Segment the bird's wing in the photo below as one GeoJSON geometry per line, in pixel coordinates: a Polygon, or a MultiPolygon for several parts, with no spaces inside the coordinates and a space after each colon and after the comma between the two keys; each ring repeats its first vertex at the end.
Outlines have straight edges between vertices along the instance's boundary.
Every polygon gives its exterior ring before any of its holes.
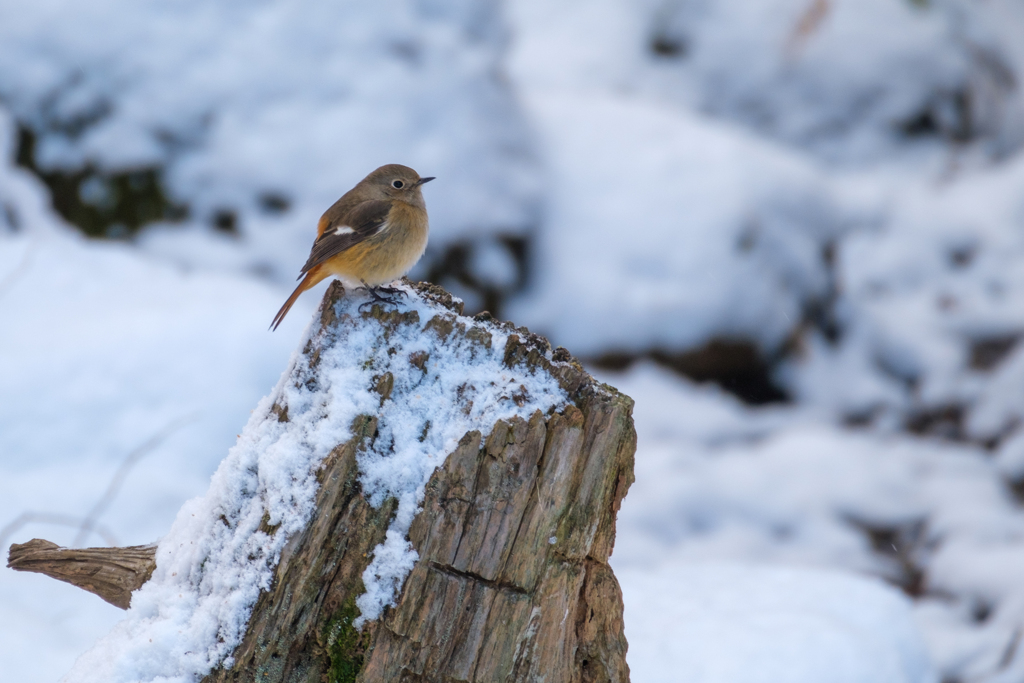
{"type": "Polygon", "coordinates": [[[314,244],[309,257],[301,272],[300,277],[316,266],[387,228],[386,221],[392,202],[384,200],[372,200],[360,203],[343,216],[326,226],[314,244]]]}

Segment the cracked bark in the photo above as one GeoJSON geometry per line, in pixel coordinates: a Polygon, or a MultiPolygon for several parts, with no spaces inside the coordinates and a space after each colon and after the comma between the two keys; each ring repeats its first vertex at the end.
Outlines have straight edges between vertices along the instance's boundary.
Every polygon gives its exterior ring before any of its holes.
{"type": "MultiPolygon", "coordinates": [[[[270,589],[260,596],[231,667],[214,670],[203,682],[237,681],[300,682],[343,681],[378,682],[531,681],[596,683],[628,681],[620,588],[607,562],[614,544],[615,516],[632,480],[635,439],[629,398],[593,380],[563,348],[552,352],[546,341],[520,327],[503,350],[506,366],[530,365],[556,376],[572,402],[558,413],[497,422],[486,439],[478,432],[467,433],[427,484],[424,503],[408,534],[420,558],[404,584],[396,604],[359,633],[352,628],[355,598],[363,591],[361,576],[388,527],[395,506],[371,507],[360,492],[355,454],[376,435],[376,418],[357,418],[350,441],[335,448],[321,468],[316,514],[305,530],[288,541],[270,589]]],[[[424,325],[406,315],[374,307],[371,314],[387,325],[414,324],[443,338],[457,334],[489,347],[492,335],[473,320],[458,316],[462,308],[436,286],[416,285],[421,295],[437,304],[437,315],[424,325]]],[[[335,325],[332,302],[344,292],[336,283],[326,292],[320,325],[335,325]]],[[[270,419],[288,421],[287,406],[275,406],[270,419]]],[[[375,387],[384,399],[389,391],[388,377],[382,376],[375,387]]],[[[314,366],[321,350],[309,346],[304,352],[314,366]]]]}

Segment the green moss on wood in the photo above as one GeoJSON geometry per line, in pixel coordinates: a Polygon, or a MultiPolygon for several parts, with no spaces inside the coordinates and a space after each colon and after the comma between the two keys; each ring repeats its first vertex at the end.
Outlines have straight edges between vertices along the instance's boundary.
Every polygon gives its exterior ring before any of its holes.
{"type": "Polygon", "coordinates": [[[361,612],[355,604],[355,595],[361,594],[364,590],[361,584],[357,590],[352,591],[337,614],[326,624],[324,637],[328,662],[328,683],[354,683],[363,665],[367,636],[352,625],[361,612]]]}

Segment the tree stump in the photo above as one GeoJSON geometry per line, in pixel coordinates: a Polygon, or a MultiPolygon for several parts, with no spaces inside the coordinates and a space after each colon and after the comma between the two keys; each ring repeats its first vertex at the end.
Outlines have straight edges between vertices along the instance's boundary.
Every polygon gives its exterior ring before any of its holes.
{"type": "MultiPolygon", "coordinates": [[[[374,506],[364,493],[358,457],[380,434],[379,417],[368,414],[355,418],[348,440],[334,448],[320,466],[314,512],[304,528],[289,538],[274,569],[272,584],[260,593],[232,658],[207,673],[203,681],[332,682],[436,682],[469,681],[628,682],[621,593],[608,562],[614,543],[616,512],[633,479],[634,432],[631,399],[592,379],[564,349],[551,350],[545,339],[487,317],[464,318],[460,304],[436,286],[415,283],[408,294],[433,314],[424,326],[416,313],[375,305],[358,319],[380,325],[381,344],[402,329],[432,336],[435,344],[472,343],[490,347],[492,334],[504,333],[503,364],[510,369],[547,374],[556,379],[568,400],[552,412],[500,420],[487,431],[469,431],[430,477],[407,537],[418,556],[394,601],[379,617],[361,624],[356,601],[365,590],[363,575],[384,540],[397,508],[394,498],[374,506]]],[[[118,552],[153,557],[154,548],[63,550],[48,546],[45,563],[26,563],[24,546],[13,546],[10,566],[66,579],[60,554],[83,576],[82,553],[93,553],[107,584],[116,583],[122,599],[117,603],[88,581],[71,581],[123,607],[123,591],[138,587],[149,577],[145,572],[125,570],[117,581],[118,552]]],[[[355,322],[355,304],[347,303],[337,282],[327,289],[318,326],[303,351],[304,367],[315,373],[318,358],[332,342],[331,327],[355,322]]],[[[394,376],[382,372],[374,388],[382,404],[391,397],[394,376]]],[[[290,407],[276,402],[264,419],[288,422],[290,407]]],[[[274,533],[265,519],[263,532],[274,533]]]]}

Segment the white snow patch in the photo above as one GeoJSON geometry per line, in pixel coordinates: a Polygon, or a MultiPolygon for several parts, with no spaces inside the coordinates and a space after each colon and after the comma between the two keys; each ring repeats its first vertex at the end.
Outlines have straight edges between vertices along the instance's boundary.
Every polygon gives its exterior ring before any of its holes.
{"type": "MultiPolygon", "coordinates": [[[[376,506],[391,496],[398,500],[398,508],[387,537],[363,576],[367,591],[357,602],[362,614],[355,625],[378,618],[383,607],[391,603],[417,556],[404,538],[422,500],[423,489],[434,469],[454,450],[463,435],[476,429],[486,435],[496,421],[516,416],[527,418],[537,410],[546,411],[565,404],[565,397],[556,380],[545,373],[528,374],[524,369],[510,370],[501,363],[509,333],[502,328],[475,323],[489,331],[492,346],[487,350],[461,339],[439,344],[434,337],[407,329],[388,338],[388,348],[376,348],[374,367],[378,373],[386,367],[395,375],[392,396],[379,411],[379,433],[375,446],[359,456],[364,492],[376,506]],[[415,353],[430,353],[426,373],[406,362],[390,362],[388,355],[394,349],[394,358],[406,358],[415,353]]],[[[438,312],[436,308],[413,302],[423,323],[438,312]]],[[[351,347],[339,341],[335,349],[351,347]]],[[[459,318],[462,323],[472,324],[469,318],[459,318]]]]}
{"type": "Polygon", "coordinates": [[[635,683],[820,683],[930,683],[937,680],[912,615],[910,601],[883,582],[842,572],[724,562],[671,562],[652,568],[616,569],[623,590],[630,679],[635,683]]]}
{"type": "Polygon", "coordinates": [[[525,102],[538,122],[550,160],[554,194],[538,252],[540,267],[532,292],[513,306],[510,314],[580,354],[596,354],[608,349],[634,351],[656,347],[687,348],[714,335],[751,338],[769,349],[779,344],[799,323],[804,303],[827,292],[828,276],[820,255],[822,244],[844,231],[844,217],[827,181],[823,181],[815,165],[776,146],[758,141],[739,130],[701,117],[630,98],[606,94],[529,90],[525,102]]]}

